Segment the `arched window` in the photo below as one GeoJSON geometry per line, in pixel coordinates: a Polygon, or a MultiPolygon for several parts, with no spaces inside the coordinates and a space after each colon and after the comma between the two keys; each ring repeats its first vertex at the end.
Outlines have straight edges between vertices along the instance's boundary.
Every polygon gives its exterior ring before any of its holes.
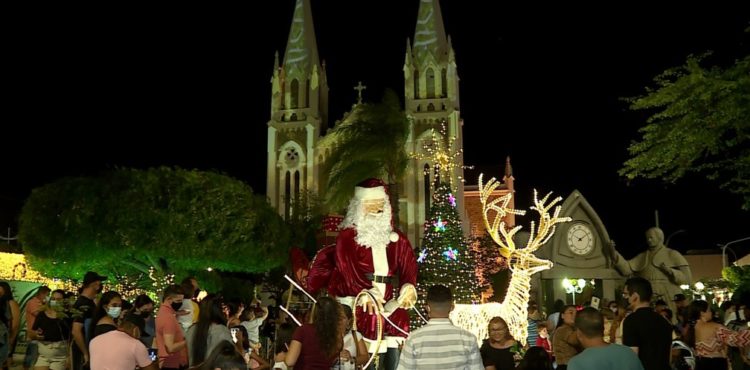
{"type": "Polygon", "coordinates": [[[299,203],[300,199],[300,171],[298,170],[294,172],[294,186],[293,203],[292,203],[296,208],[297,212],[293,212],[292,217],[296,219],[298,218],[298,215],[294,214],[299,212],[299,207],[300,207],[299,203]]]}
{"type": "Polygon", "coordinates": [[[310,85],[311,84],[310,79],[307,79],[306,82],[305,99],[306,97],[305,106],[307,108],[311,107],[310,106],[310,92],[311,94],[310,85]]]}
{"type": "Polygon", "coordinates": [[[291,99],[290,108],[293,109],[298,108],[299,98],[299,83],[297,79],[293,79],[290,86],[291,92],[291,99]]]}
{"type": "Polygon", "coordinates": [[[435,111],[435,107],[433,103],[429,103],[427,109],[427,111],[435,111]]]}
{"type": "Polygon", "coordinates": [[[291,208],[291,179],[289,170],[284,172],[285,189],[283,197],[284,207],[285,212],[284,213],[286,219],[289,219],[291,208]]]}
{"type": "Polygon", "coordinates": [[[442,91],[442,97],[446,97],[448,96],[447,91],[447,84],[448,86],[447,77],[447,69],[445,68],[443,68],[441,72],[442,78],[441,77],[442,91]]]}
{"type": "Polygon", "coordinates": [[[435,98],[435,74],[433,69],[431,68],[427,68],[426,78],[427,98],[435,98]]]}
{"type": "Polygon", "coordinates": [[[286,109],[286,94],[285,96],[286,89],[286,85],[284,81],[282,81],[280,85],[281,85],[280,104],[280,109],[286,109]]]}
{"type": "Polygon", "coordinates": [[[419,89],[419,72],[420,71],[416,70],[414,72],[414,99],[418,99],[420,98],[419,89]]]}
{"type": "Polygon", "coordinates": [[[429,212],[430,206],[431,194],[431,190],[430,171],[431,173],[430,165],[426,163],[423,168],[424,184],[424,194],[425,214],[429,212]]]}

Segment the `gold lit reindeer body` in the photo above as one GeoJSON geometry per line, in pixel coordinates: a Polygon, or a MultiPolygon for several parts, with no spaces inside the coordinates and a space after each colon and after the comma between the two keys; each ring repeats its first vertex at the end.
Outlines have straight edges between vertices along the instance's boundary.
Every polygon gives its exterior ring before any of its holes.
{"type": "Polygon", "coordinates": [[[553,262],[536,257],[533,253],[548,241],[554,233],[556,224],[571,221],[568,217],[559,218],[560,206],[555,207],[553,215],[550,216],[549,210],[562,199],[559,197],[546,204],[551,194],[538,201],[536,190],[534,196],[535,205],[530,208],[539,214],[538,228],[532,220],[529,239],[525,248],[516,248],[513,237],[521,228],[519,225],[507,231],[503,220],[508,213],[523,215],[525,211],[508,208],[512,193],[490,200],[491,193],[501,184],[493,178],[483,187],[481,174],[479,181],[480,200],[482,204],[485,226],[493,240],[497,243],[500,254],[507,260],[512,277],[503,303],[491,303],[479,305],[457,304],[451,315],[451,319],[459,326],[474,333],[479,341],[487,337],[487,328],[491,317],[500,316],[506,321],[510,333],[516,340],[525,345],[527,336],[530,281],[533,274],[552,268],[553,262]],[[494,216],[492,223],[489,219],[494,216]]]}

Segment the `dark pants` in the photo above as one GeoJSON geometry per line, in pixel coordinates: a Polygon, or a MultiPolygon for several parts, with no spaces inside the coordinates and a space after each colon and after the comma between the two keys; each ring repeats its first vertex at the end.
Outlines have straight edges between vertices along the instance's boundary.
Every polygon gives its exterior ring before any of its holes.
{"type": "Polygon", "coordinates": [[[556,370],[567,370],[567,364],[563,365],[557,365],[556,370]]]}
{"type": "Polygon", "coordinates": [[[397,348],[391,348],[389,347],[386,353],[382,353],[378,355],[377,360],[379,364],[378,369],[375,368],[375,359],[373,362],[368,368],[368,370],[396,370],[398,363],[400,355],[400,350],[397,348]]]}
{"type": "Polygon", "coordinates": [[[72,358],[71,362],[72,366],[72,370],[88,370],[89,368],[88,362],[86,365],[83,364],[84,360],[83,353],[79,350],[77,345],[73,341],[72,345],[73,349],[72,350],[72,358]]]}

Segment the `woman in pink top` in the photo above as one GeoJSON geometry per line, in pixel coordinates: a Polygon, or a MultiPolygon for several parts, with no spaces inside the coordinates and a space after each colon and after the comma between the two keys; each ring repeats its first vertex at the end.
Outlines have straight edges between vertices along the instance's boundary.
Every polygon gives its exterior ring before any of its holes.
{"type": "Polygon", "coordinates": [[[687,329],[686,337],[686,341],[688,345],[695,349],[696,355],[696,365],[695,370],[715,370],[728,369],[728,362],[726,356],[726,346],[742,347],[747,346],[750,342],[750,331],[746,330],[737,332],[728,329],[722,325],[712,321],[713,317],[713,313],[708,303],[702,300],[695,300],[690,304],[688,314],[689,325],[687,329]]]}

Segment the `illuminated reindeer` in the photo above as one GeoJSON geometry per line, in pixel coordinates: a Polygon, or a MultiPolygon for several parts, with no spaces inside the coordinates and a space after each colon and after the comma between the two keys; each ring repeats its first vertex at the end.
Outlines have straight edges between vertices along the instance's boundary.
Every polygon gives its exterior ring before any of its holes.
{"type": "Polygon", "coordinates": [[[491,317],[500,316],[506,321],[510,333],[516,340],[525,345],[527,337],[528,315],[528,306],[531,275],[552,268],[553,262],[536,257],[533,253],[548,241],[554,233],[556,224],[571,221],[568,217],[559,218],[560,206],[555,207],[553,215],[549,215],[549,210],[562,199],[559,197],[546,204],[551,193],[539,201],[534,190],[534,206],[529,208],[538,212],[540,217],[537,228],[533,220],[531,224],[529,240],[525,248],[517,249],[512,237],[520,230],[520,225],[506,231],[504,219],[507,214],[524,215],[525,211],[507,208],[513,194],[509,193],[490,201],[490,196],[500,183],[493,178],[483,187],[481,174],[479,180],[480,200],[483,206],[483,218],[488,232],[498,246],[500,254],[506,259],[511,273],[511,280],[504,301],[500,303],[490,303],[478,305],[457,304],[450,317],[455,324],[474,333],[481,342],[487,335],[487,327],[491,317]],[[490,223],[490,215],[494,210],[494,219],[490,223]]]}

